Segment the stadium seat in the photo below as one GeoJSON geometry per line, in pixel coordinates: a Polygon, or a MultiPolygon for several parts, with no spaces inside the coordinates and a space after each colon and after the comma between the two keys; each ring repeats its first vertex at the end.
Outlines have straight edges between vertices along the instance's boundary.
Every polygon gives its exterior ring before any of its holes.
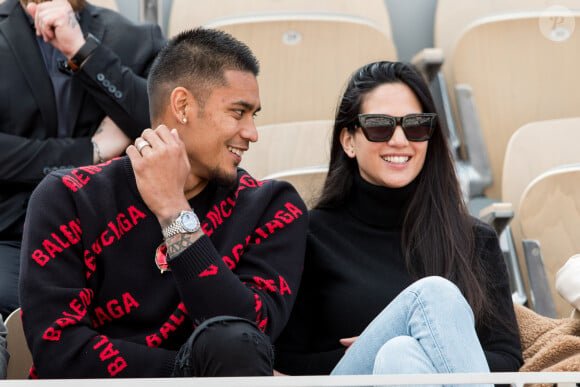
{"type": "Polygon", "coordinates": [[[338,98],[351,73],[361,66],[372,61],[396,59],[397,55],[391,38],[373,22],[362,18],[309,13],[300,14],[294,13],[279,13],[252,17],[238,17],[220,20],[207,25],[227,32],[249,45],[261,63],[261,68],[259,77],[261,98],[263,107],[256,120],[257,125],[300,121],[333,119],[338,98]]]}
{"type": "Polygon", "coordinates": [[[92,0],[89,2],[93,5],[99,6],[101,7],[110,9],[118,12],[119,10],[118,5],[116,0],[92,0]]]}
{"type": "MultiPolygon", "coordinates": [[[[550,293],[553,299],[558,317],[569,317],[572,309],[569,302],[560,297],[555,288],[554,284],[557,272],[570,256],[580,251],[580,164],[556,167],[542,174],[533,180],[525,190],[519,204],[519,222],[521,226],[522,241],[530,240],[538,242],[544,262],[550,293]]],[[[530,251],[526,256],[526,262],[530,257],[530,251]]],[[[530,286],[533,290],[535,284],[531,283],[530,286]]],[[[537,256],[538,251],[533,252],[537,256]]]]}
{"type": "Polygon", "coordinates": [[[237,0],[221,0],[208,6],[207,2],[203,0],[173,0],[169,16],[168,29],[168,37],[173,36],[183,30],[208,24],[217,19],[240,16],[244,17],[264,14],[296,12],[301,13],[324,13],[336,16],[355,16],[371,20],[382,28],[387,35],[391,35],[390,21],[385,0],[361,0],[357,1],[347,0],[248,0],[241,1],[237,0]]]}
{"type": "MultiPolygon", "coordinates": [[[[555,5],[566,7],[572,10],[576,10],[580,9],[580,0],[560,0],[556,2],[552,0],[488,0],[484,1],[472,0],[438,0],[434,20],[434,45],[442,50],[445,60],[444,69],[449,70],[453,65],[451,60],[454,47],[462,33],[474,22],[481,19],[503,15],[510,15],[519,14],[527,12],[541,12],[555,5]]],[[[446,71],[447,78],[450,74],[446,71]]]]}
{"type": "Polygon", "coordinates": [[[501,199],[502,167],[508,139],[523,124],[533,121],[577,116],[580,97],[580,75],[576,65],[580,60],[580,31],[569,26],[568,21],[580,26],[580,10],[571,16],[565,13],[553,15],[567,21],[560,25],[552,24],[546,31],[540,27],[543,16],[540,12],[515,16],[490,18],[472,25],[459,39],[453,53],[452,61],[453,65],[451,83],[462,88],[466,98],[471,99],[475,107],[469,114],[477,116],[476,125],[462,128],[465,141],[472,134],[482,139],[482,145],[487,153],[493,181],[485,193],[488,198],[501,199]],[[561,36],[561,41],[553,40],[555,35],[561,36]]]}
{"type": "Polygon", "coordinates": [[[328,171],[328,166],[312,166],[283,171],[272,174],[266,177],[265,179],[273,179],[286,181],[290,183],[294,186],[309,209],[314,206],[321,194],[328,171]]]}
{"type": "Polygon", "coordinates": [[[9,315],[5,322],[8,331],[7,340],[7,348],[10,354],[10,358],[8,364],[7,379],[24,379],[28,378],[30,369],[32,365],[32,357],[27,344],[24,334],[21,318],[20,307],[9,315]]]}
{"type": "Polygon", "coordinates": [[[329,120],[295,122],[258,126],[258,142],[250,144],[250,149],[244,155],[240,166],[245,169],[254,177],[260,179],[277,172],[304,167],[328,165],[333,121],[329,120]]]}
{"type": "Polygon", "coordinates": [[[502,172],[502,191],[501,198],[503,202],[508,202],[517,205],[525,188],[535,177],[548,170],[561,165],[580,163],[580,153],[578,149],[580,142],[580,117],[548,120],[527,123],[515,131],[507,144],[502,172]]]}
{"type": "MultiPolygon", "coordinates": [[[[520,267],[525,271],[526,265],[523,252],[523,247],[521,243],[521,231],[519,221],[519,212],[517,208],[525,188],[540,174],[558,166],[576,163],[580,163],[580,153],[577,145],[580,141],[580,117],[549,120],[528,123],[519,128],[511,137],[507,145],[502,171],[502,189],[501,198],[502,202],[511,203],[516,210],[510,228],[513,240],[518,241],[515,245],[520,267]]],[[[528,281],[524,275],[524,286],[528,289],[528,281]]]]}
{"type": "MultiPolygon", "coordinates": [[[[451,77],[451,71],[453,67],[453,50],[459,38],[471,24],[481,19],[506,15],[521,14],[527,12],[542,12],[556,5],[573,10],[580,10],[580,0],[561,0],[556,3],[552,0],[488,0],[484,1],[470,0],[438,0],[434,17],[434,47],[441,50],[444,62],[442,68],[444,76],[448,81],[451,77]]],[[[452,108],[456,115],[455,97],[454,99],[455,90],[450,84],[448,90],[452,108]]]]}

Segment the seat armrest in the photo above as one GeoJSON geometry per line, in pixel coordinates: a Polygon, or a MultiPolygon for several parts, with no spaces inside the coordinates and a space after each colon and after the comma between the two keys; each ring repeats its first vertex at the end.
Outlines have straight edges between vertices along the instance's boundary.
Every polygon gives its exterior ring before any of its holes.
{"type": "Polygon", "coordinates": [[[430,82],[440,70],[444,60],[443,50],[439,48],[425,48],[417,53],[411,60],[412,64],[416,66],[418,70],[422,73],[428,82],[430,82]]]}
{"type": "Polygon", "coordinates": [[[460,119],[460,127],[462,127],[464,144],[467,152],[468,159],[478,177],[470,182],[470,195],[475,196],[483,195],[484,189],[491,185],[493,181],[491,166],[483,137],[476,105],[471,86],[464,84],[456,84],[455,91],[456,101],[460,119]]]}
{"type": "Polygon", "coordinates": [[[537,313],[547,317],[553,318],[557,317],[554,300],[551,291],[543,258],[540,247],[539,242],[535,240],[522,240],[530,287],[531,300],[533,305],[533,310],[537,313]]]}
{"type": "Polygon", "coordinates": [[[479,218],[486,223],[492,226],[495,230],[498,235],[501,235],[504,230],[508,225],[514,216],[514,212],[511,203],[497,202],[489,205],[480,210],[479,214],[479,218]]]}

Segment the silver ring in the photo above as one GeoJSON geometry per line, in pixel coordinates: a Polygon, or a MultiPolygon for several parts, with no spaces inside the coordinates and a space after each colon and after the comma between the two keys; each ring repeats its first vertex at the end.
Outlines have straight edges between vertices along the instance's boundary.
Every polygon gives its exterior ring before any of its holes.
{"type": "Polygon", "coordinates": [[[145,140],[143,140],[136,145],[137,150],[140,152],[144,147],[149,146],[151,147],[151,144],[145,140]]]}

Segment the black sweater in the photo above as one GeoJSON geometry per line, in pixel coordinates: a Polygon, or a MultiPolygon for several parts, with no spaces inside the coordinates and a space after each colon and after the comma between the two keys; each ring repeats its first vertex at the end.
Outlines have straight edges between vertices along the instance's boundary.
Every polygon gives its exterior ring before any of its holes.
{"type": "MultiPolygon", "coordinates": [[[[304,272],[297,301],[288,325],[276,344],[276,369],[287,374],[329,374],[344,353],[345,349],[338,339],[358,336],[376,315],[407,286],[414,281],[406,269],[401,249],[401,226],[408,199],[415,188],[414,183],[400,189],[391,189],[372,185],[356,176],[351,198],[344,208],[311,211],[304,272]]],[[[477,252],[490,276],[495,279],[496,300],[493,304],[499,314],[515,325],[515,318],[507,274],[497,236],[492,228],[474,219],[477,252]]],[[[477,333],[492,371],[517,371],[522,363],[519,335],[515,332],[509,332],[498,320],[488,329],[482,329],[477,333]]]]}
{"type": "Polygon", "coordinates": [[[22,249],[22,267],[20,291],[24,329],[39,377],[161,377],[170,375],[177,351],[200,321],[218,315],[240,316],[255,322],[275,340],[288,320],[302,271],[307,225],[306,208],[297,193],[288,183],[272,181],[258,182],[239,168],[237,187],[228,190],[211,183],[189,202],[199,217],[204,235],[170,262],[171,272],[161,273],[154,260],[156,248],[163,241],[160,225],[139,194],[129,159],[125,158],[108,163],[52,173],[44,179],[34,192],[29,206],[22,249]]]}

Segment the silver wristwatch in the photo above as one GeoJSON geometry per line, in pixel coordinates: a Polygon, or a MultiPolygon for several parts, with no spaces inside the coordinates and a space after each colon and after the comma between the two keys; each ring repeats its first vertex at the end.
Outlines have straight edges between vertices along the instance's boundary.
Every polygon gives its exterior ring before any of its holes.
{"type": "Polygon", "coordinates": [[[162,233],[165,240],[179,233],[192,233],[200,229],[200,224],[199,220],[197,216],[192,209],[186,211],[182,211],[176,219],[168,226],[163,228],[162,233]]]}

